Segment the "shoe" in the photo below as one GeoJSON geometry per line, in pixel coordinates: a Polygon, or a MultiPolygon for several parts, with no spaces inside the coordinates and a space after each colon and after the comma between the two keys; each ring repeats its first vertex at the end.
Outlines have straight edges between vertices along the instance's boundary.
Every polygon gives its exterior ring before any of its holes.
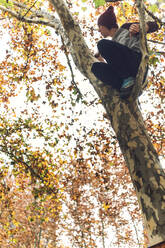
{"type": "Polygon", "coordinates": [[[125,99],[129,97],[130,95],[135,82],[135,79],[132,77],[130,77],[124,80],[122,85],[120,89],[120,97],[123,99],[125,99]]]}
{"type": "Polygon", "coordinates": [[[133,84],[134,86],[135,80],[136,79],[132,77],[128,77],[130,78],[125,79],[122,84],[121,89],[126,88],[124,89],[131,87],[133,84]]]}
{"type": "Polygon", "coordinates": [[[121,88],[119,93],[121,98],[123,99],[127,99],[130,95],[132,91],[134,85],[131,86],[126,88],[121,88]]]}

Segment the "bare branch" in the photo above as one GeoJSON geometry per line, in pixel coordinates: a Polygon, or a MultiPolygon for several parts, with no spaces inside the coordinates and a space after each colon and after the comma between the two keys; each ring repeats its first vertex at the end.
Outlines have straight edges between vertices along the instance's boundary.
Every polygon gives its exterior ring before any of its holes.
{"type": "Polygon", "coordinates": [[[51,21],[47,20],[43,20],[38,18],[27,18],[23,16],[22,17],[19,13],[15,12],[8,8],[1,6],[0,5],[0,9],[5,12],[8,12],[11,16],[16,18],[17,20],[28,23],[39,24],[44,25],[55,28],[55,23],[51,21]]]}
{"type": "Polygon", "coordinates": [[[105,2],[113,2],[111,3],[122,1],[124,0],[105,0],[105,2]]]}
{"type": "Polygon", "coordinates": [[[36,4],[38,0],[36,0],[33,4],[26,12],[23,16],[24,17],[28,14],[35,5],[36,4]]]}
{"type": "Polygon", "coordinates": [[[77,86],[74,78],[74,75],[71,63],[69,57],[65,43],[63,38],[61,35],[61,40],[63,47],[63,48],[67,61],[71,74],[72,80],[72,84],[76,90],[78,94],[78,99],[83,97],[82,93],[81,92],[77,86]]]}
{"type": "Polygon", "coordinates": [[[96,91],[100,90],[103,85],[103,83],[97,79],[96,79],[94,75],[91,71],[91,67],[93,63],[97,61],[94,57],[85,40],[80,27],[79,25],[74,19],[72,15],[66,5],[65,1],[63,0],[49,0],[53,5],[58,15],[65,30],[65,33],[69,41],[70,41],[72,50],[71,49],[73,59],[75,64],[80,71],[83,75],[91,80],[96,91]]]}
{"type": "MultiPolygon", "coordinates": [[[[34,3],[30,8],[29,10],[29,6],[28,8],[26,4],[25,6],[25,4],[14,1],[13,0],[13,4],[17,7],[21,9],[23,9],[27,10],[28,13],[30,11],[32,13],[31,18],[34,17],[42,18],[47,19],[51,21],[53,21],[55,19],[54,15],[52,15],[49,13],[45,11],[38,9],[40,10],[33,10],[32,7],[34,7],[34,3]]],[[[39,0],[35,0],[37,1],[39,0]]]]}
{"type": "Polygon", "coordinates": [[[144,6],[144,8],[147,14],[152,17],[152,19],[159,23],[161,26],[164,25],[165,25],[165,22],[161,22],[163,21],[161,20],[157,17],[144,6]]]}
{"type": "Polygon", "coordinates": [[[165,57],[165,52],[161,51],[156,51],[156,54],[159,55],[164,55],[165,57]]]}
{"type": "Polygon", "coordinates": [[[163,45],[165,45],[165,43],[163,42],[153,40],[147,39],[147,41],[158,44],[163,45]]]}

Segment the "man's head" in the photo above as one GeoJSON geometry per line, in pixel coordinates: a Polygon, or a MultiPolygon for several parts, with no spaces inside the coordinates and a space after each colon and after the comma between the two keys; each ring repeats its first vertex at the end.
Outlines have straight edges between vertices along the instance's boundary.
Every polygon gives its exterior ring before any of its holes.
{"type": "Polygon", "coordinates": [[[104,37],[111,36],[111,30],[118,29],[118,26],[116,18],[114,11],[114,9],[111,5],[98,19],[98,22],[99,30],[104,37]]]}

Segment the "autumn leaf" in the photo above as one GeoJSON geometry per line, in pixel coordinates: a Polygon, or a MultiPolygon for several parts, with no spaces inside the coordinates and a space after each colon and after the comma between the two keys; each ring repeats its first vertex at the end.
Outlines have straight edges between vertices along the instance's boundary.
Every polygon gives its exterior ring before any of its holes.
{"type": "Polygon", "coordinates": [[[97,8],[104,5],[106,3],[105,0],[93,0],[95,5],[95,8],[97,8]]]}

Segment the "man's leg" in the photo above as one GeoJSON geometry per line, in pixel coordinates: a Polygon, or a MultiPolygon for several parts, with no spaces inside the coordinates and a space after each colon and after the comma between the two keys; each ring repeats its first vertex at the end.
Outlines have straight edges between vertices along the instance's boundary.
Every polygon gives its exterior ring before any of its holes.
{"type": "Polygon", "coordinates": [[[93,64],[92,67],[91,71],[93,72],[96,77],[104,83],[108,85],[110,85],[115,89],[119,91],[120,87],[121,89],[122,82],[121,78],[118,77],[118,76],[113,70],[111,65],[103,62],[97,62],[93,64]]]}
{"type": "Polygon", "coordinates": [[[114,72],[118,74],[117,75],[124,80],[125,78],[132,77],[136,77],[140,63],[141,59],[141,53],[139,53],[125,46],[114,41],[103,39],[98,42],[98,48],[99,52],[101,55],[107,62],[109,64],[112,66],[114,72]]]}

